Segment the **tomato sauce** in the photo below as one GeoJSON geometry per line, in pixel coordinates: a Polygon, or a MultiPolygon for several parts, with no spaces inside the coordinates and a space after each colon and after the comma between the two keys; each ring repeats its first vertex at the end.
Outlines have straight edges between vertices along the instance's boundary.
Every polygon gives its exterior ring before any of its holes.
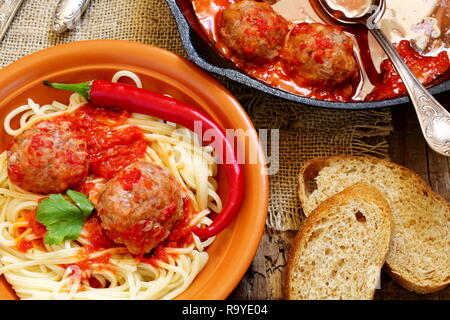
{"type": "Polygon", "coordinates": [[[22,238],[17,244],[16,246],[17,250],[24,253],[28,251],[29,249],[33,248],[33,243],[22,238]]]}
{"type": "MultiPolygon", "coordinates": [[[[107,264],[108,264],[110,260],[111,254],[107,253],[93,259],[88,259],[88,255],[91,253],[96,252],[90,248],[83,247],[84,251],[81,255],[82,256],[81,261],[74,264],[71,264],[77,266],[82,270],[87,270],[91,269],[92,264],[96,264],[100,265],[98,267],[103,265],[104,269],[108,269],[107,264]]],[[[66,267],[66,268],[70,266],[70,265],[62,265],[66,267]]]]}
{"type": "MultiPolygon", "coordinates": [[[[404,60],[409,68],[422,83],[428,84],[442,74],[448,71],[450,67],[450,63],[446,52],[439,53],[436,57],[430,56],[422,56],[411,47],[409,41],[403,39],[397,46],[397,50],[404,60]]],[[[391,61],[388,59],[382,62],[381,67],[381,81],[377,83],[376,87],[372,93],[366,98],[370,101],[387,99],[395,97],[399,95],[405,95],[407,92],[405,87],[399,75],[396,71],[391,61]]]]}
{"type": "Polygon", "coordinates": [[[147,143],[144,138],[142,129],[136,126],[131,125],[121,129],[113,129],[111,125],[117,126],[124,124],[130,115],[128,112],[115,109],[98,108],[88,104],[79,108],[72,114],[60,117],[52,121],[67,121],[71,123],[71,128],[78,136],[86,141],[89,155],[90,170],[95,176],[107,179],[111,179],[118,172],[126,167],[142,158],[147,147],[147,143]]]}
{"type": "Polygon", "coordinates": [[[18,164],[8,165],[8,176],[14,181],[18,182],[22,182],[24,179],[24,174],[22,166],[18,164]]]}
{"type": "MultiPolygon", "coordinates": [[[[355,56],[360,63],[361,73],[358,80],[340,88],[334,88],[324,85],[310,85],[306,82],[299,81],[299,77],[295,77],[290,74],[279,60],[267,64],[259,65],[243,61],[231,52],[220,38],[218,28],[222,10],[236,1],[234,0],[192,0],[193,7],[202,28],[204,32],[215,48],[220,54],[234,63],[238,69],[242,70],[252,77],[261,81],[273,87],[299,95],[320,100],[346,102],[371,101],[391,98],[406,94],[404,87],[397,73],[389,61],[383,62],[379,73],[372,60],[366,28],[364,32],[357,28],[345,28],[346,33],[353,34],[355,40],[354,47],[355,56]]],[[[404,58],[408,65],[412,67],[414,73],[426,85],[434,81],[443,81],[447,79],[450,65],[448,54],[444,51],[436,57],[421,55],[409,46],[409,41],[405,40],[397,44],[400,55],[404,58]]],[[[287,7],[282,15],[292,15],[287,7]]],[[[321,56],[315,54],[315,58],[320,62],[321,56]]],[[[281,9],[280,4],[276,9],[281,9]]],[[[306,4],[309,0],[303,0],[306,4]]],[[[323,22],[319,18],[317,22],[323,22]]],[[[298,16],[303,14],[299,11],[298,16]]]]}
{"type": "MultiPolygon", "coordinates": [[[[28,222],[28,228],[30,228],[32,233],[39,238],[34,240],[30,241],[25,240],[25,238],[21,238],[17,244],[17,249],[22,252],[25,252],[30,249],[35,247],[42,248],[44,247],[43,238],[47,232],[46,227],[39,222],[36,218],[36,210],[33,210],[32,212],[24,214],[23,219],[28,222]]],[[[21,234],[27,230],[27,228],[19,228],[18,232],[21,234]]]]}
{"type": "Polygon", "coordinates": [[[32,138],[29,146],[27,151],[36,157],[39,157],[43,155],[40,151],[41,148],[50,148],[54,147],[52,142],[48,140],[42,139],[43,134],[34,134],[32,138]]]}
{"type": "Polygon", "coordinates": [[[45,226],[38,221],[37,221],[36,217],[37,213],[35,209],[33,212],[28,215],[25,216],[26,218],[29,222],[29,224],[34,235],[41,237],[45,236],[45,235],[47,231],[45,226]]]}
{"type": "Polygon", "coordinates": [[[87,233],[87,239],[90,243],[89,247],[93,250],[107,249],[109,248],[118,247],[118,245],[113,242],[107,235],[104,229],[102,228],[100,219],[96,215],[92,215],[84,224],[83,228],[87,233]]]}
{"type": "Polygon", "coordinates": [[[95,190],[96,186],[96,184],[92,182],[86,182],[80,186],[76,188],[76,191],[80,192],[84,194],[90,198],[88,199],[91,199],[91,195],[89,194],[95,190]]]}
{"type": "Polygon", "coordinates": [[[153,265],[153,266],[158,267],[158,261],[162,261],[169,264],[171,257],[176,257],[176,255],[167,252],[166,248],[175,248],[184,247],[193,243],[192,230],[190,224],[194,214],[194,210],[191,201],[187,198],[183,198],[183,217],[175,223],[170,235],[159,246],[154,249],[152,253],[136,257],[137,260],[141,262],[153,265]]]}
{"type": "Polygon", "coordinates": [[[17,250],[21,252],[26,253],[29,249],[36,248],[37,248],[41,250],[45,250],[45,245],[43,241],[43,238],[35,239],[31,241],[26,240],[26,239],[23,238],[19,240],[16,246],[17,250]]]}
{"type": "Polygon", "coordinates": [[[145,248],[150,244],[156,243],[160,243],[166,237],[167,233],[167,229],[159,226],[149,227],[147,226],[152,224],[152,220],[143,220],[142,223],[136,224],[129,227],[124,231],[114,230],[107,230],[107,234],[110,238],[115,240],[122,241],[125,239],[133,244],[133,248],[137,248],[137,252],[144,252],[145,248]]]}
{"type": "Polygon", "coordinates": [[[137,183],[141,178],[141,172],[139,169],[135,168],[126,173],[121,175],[119,181],[120,183],[126,191],[131,191],[132,189],[133,184],[137,183]]]}
{"type": "Polygon", "coordinates": [[[165,247],[182,247],[189,244],[193,243],[192,232],[192,228],[190,224],[193,217],[194,211],[191,201],[187,198],[183,198],[183,217],[175,223],[174,227],[171,233],[164,243],[165,247]]]}

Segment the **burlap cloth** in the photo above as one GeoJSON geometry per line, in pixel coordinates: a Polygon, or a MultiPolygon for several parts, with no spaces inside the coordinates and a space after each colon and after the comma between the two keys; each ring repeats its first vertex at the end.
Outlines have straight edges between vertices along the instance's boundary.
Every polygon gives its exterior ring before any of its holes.
{"type": "MultiPolygon", "coordinates": [[[[257,128],[280,129],[279,158],[279,172],[269,177],[270,193],[268,227],[280,230],[294,230],[298,228],[302,219],[301,209],[297,197],[297,175],[303,162],[314,157],[338,154],[369,154],[387,158],[388,148],[386,138],[392,129],[390,112],[386,110],[368,111],[341,111],[320,109],[300,105],[269,96],[220,78],[219,80],[235,95],[249,114],[257,128]]],[[[92,0],[88,10],[74,30],[58,36],[49,30],[57,0],[27,0],[21,8],[0,46],[0,68],[5,66],[21,57],[50,46],[73,41],[92,39],[122,39],[151,44],[185,56],[174,21],[164,0],[92,0]]]]}

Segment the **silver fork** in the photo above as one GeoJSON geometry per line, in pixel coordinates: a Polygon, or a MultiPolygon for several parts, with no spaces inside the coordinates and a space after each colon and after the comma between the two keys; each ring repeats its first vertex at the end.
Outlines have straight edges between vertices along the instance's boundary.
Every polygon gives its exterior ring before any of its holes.
{"type": "Polygon", "coordinates": [[[400,76],[408,92],[417,114],[418,118],[424,137],[431,149],[440,154],[446,156],[450,156],[450,114],[427,90],[415,76],[407,66],[392,44],[381,30],[378,24],[382,17],[386,9],[386,5],[385,0],[373,0],[369,11],[358,17],[348,17],[329,6],[327,0],[317,0],[322,7],[329,18],[342,24],[363,24],[367,27],[383,48],[386,53],[389,57],[400,76]]]}
{"type": "Polygon", "coordinates": [[[5,0],[0,8],[0,41],[2,40],[14,17],[24,0],[5,0]]]}

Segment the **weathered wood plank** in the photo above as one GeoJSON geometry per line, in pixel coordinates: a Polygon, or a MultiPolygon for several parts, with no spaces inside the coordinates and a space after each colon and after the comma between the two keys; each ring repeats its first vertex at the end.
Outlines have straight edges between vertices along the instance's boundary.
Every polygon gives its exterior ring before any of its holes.
{"type": "MultiPolygon", "coordinates": [[[[433,190],[443,196],[446,200],[450,201],[450,159],[442,156],[434,152],[428,148],[428,156],[429,178],[429,183],[433,190]]],[[[450,92],[437,96],[437,98],[449,111],[450,107],[450,92]]],[[[450,287],[447,288],[437,293],[439,299],[446,300],[450,300],[450,287]]]]}
{"type": "Polygon", "coordinates": [[[229,299],[249,299],[253,300],[258,299],[263,299],[278,300],[284,298],[283,289],[283,282],[284,270],[291,244],[295,236],[295,232],[290,231],[286,232],[281,232],[266,228],[258,250],[254,260],[240,284],[230,296],[229,299]]]}
{"type": "Polygon", "coordinates": [[[412,170],[421,176],[425,181],[429,182],[427,152],[427,146],[420,129],[419,124],[414,111],[413,106],[409,104],[403,105],[392,107],[392,115],[394,131],[391,134],[389,138],[389,145],[391,161],[404,166],[412,170]]]}

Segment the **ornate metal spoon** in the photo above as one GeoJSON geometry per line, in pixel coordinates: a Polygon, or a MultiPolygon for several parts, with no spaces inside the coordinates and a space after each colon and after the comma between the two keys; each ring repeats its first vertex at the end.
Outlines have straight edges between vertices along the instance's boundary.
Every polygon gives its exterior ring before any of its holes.
{"type": "Polygon", "coordinates": [[[18,10],[24,0],[6,0],[0,8],[0,41],[1,41],[7,30],[9,26],[12,22],[14,17],[18,10]]]}
{"type": "Polygon", "coordinates": [[[394,47],[381,30],[378,24],[382,17],[386,9],[386,5],[385,0],[373,0],[370,7],[366,12],[359,16],[355,17],[348,17],[340,11],[333,9],[329,4],[327,0],[317,0],[329,18],[342,24],[364,24],[370,31],[380,44],[389,57],[400,76],[408,92],[417,114],[424,137],[431,149],[440,154],[446,156],[450,156],[450,113],[434,98],[414,75],[406,65],[403,60],[394,47]]]}
{"type": "Polygon", "coordinates": [[[81,16],[86,9],[90,1],[91,0],[60,0],[58,4],[56,9],[53,23],[52,28],[54,32],[61,33],[68,29],[72,29],[75,24],[81,16]]]}

